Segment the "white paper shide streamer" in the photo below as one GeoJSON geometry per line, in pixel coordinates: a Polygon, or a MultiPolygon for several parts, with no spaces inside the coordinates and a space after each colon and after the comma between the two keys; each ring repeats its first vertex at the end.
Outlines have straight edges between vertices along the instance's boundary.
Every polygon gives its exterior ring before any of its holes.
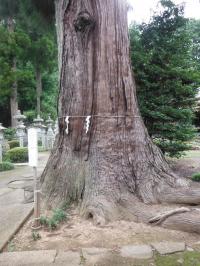
{"type": "Polygon", "coordinates": [[[86,123],[86,127],[85,125],[86,131],[86,135],[89,131],[89,129],[91,121],[91,116],[87,116],[85,121],[86,123]]]}
{"type": "MultiPolygon", "coordinates": [[[[91,116],[86,116],[85,123],[85,129],[86,135],[89,131],[89,130],[91,122],[91,116]]],[[[71,117],[70,116],[66,116],[65,120],[66,124],[66,130],[65,130],[67,135],[69,135],[69,129],[70,119],[71,117]]]]}
{"type": "Polygon", "coordinates": [[[70,117],[68,115],[65,120],[66,124],[66,133],[68,136],[69,132],[69,121],[70,117]]]}

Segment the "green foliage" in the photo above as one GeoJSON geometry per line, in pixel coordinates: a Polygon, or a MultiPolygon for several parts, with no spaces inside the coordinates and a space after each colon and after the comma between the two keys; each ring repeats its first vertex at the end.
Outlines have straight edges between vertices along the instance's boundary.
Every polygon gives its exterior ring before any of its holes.
{"type": "Polygon", "coordinates": [[[10,149],[10,150],[6,152],[5,157],[5,159],[13,163],[23,163],[28,161],[28,148],[16,147],[17,148],[10,149]]]}
{"type": "Polygon", "coordinates": [[[48,218],[44,216],[41,216],[40,219],[40,224],[45,226],[48,225],[48,218]]]}
{"type": "MultiPolygon", "coordinates": [[[[192,41],[191,50],[193,57],[194,62],[196,62],[196,65],[197,71],[200,71],[200,20],[197,20],[191,19],[188,24],[188,32],[190,36],[192,41]]],[[[195,111],[196,116],[195,123],[198,128],[200,124],[200,103],[198,103],[198,107],[195,111]]]]}
{"type": "Polygon", "coordinates": [[[7,162],[3,161],[5,162],[0,163],[0,172],[5,171],[13,170],[14,169],[14,165],[12,163],[8,162],[7,162]]]}
{"type": "Polygon", "coordinates": [[[190,19],[188,25],[188,32],[192,41],[191,48],[192,53],[193,57],[193,59],[197,62],[197,66],[199,70],[200,68],[200,29],[200,20],[190,19]]]}
{"type": "Polygon", "coordinates": [[[27,34],[23,31],[17,28],[14,32],[9,30],[3,26],[0,26],[0,37],[1,41],[0,46],[0,62],[1,66],[0,73],[0,95],[3,96],[10,96],[12,84],[16,81],[22,80],[26,74],[24,69],[20,67],[20,61],[23,62],[26,58],[27,53],[30,46],[30,40],[27,34]],[[17,70],[13,68],[13,59],[17,60],[18,64],[18,68],[17,70]]]}
{"type": "Polygon", "coordinates": [[[38,146],[42,146],[42,141],[40,140],[38,140],[38,146]]]}
{"type": "Polygon", "coordinates": [[[52,216],[53,220],[54,220],[58,222],[59,223],[65,220],[66,219],[66,215],[64,211],[61,209],[55,209],[53,213],[53,218],[52,216]]]}
{"type": "Polygon", "coordinates": [[[188,252],[174,254],[170,255],[162,256],[160,255],[156,256],[155,261],[156,266],[181,266],[179,265],[186,266],[199,266],[200,257],[200,253],[196,251],[186,251],[188,252]],[[181,264],[179,261],[180,259],[182,262],[181,264]]]}
{"type": "Polygon", "coordinates": [[[41,235],[37,232],[36,231],[32,231],[32,237],[34,241],[36,241],[40,239],[41,239],[41,235]]]}
{"type": "Polygon", "coordinates": [[[12,128],[6,128],[4,131],[4,135],[5,139],[9,140],[10,141],[14,139],[16,134],[16,129],[12,128]]]}
{"type": "Polygon", "coordinates": [[[61,210],[66,211],[69,209],[70,205],[70,201],[68,200],[64,202],[61,207],[61,210]]]}
{"type": "MultiPolygon", "coordinates": [[[[57,47],[55,35],[55,23],[52,15],[54,11],[53,5],[53,1],[45,6],[46,13],[45,17],[35,7],[39,7],[33,0],[17,0],[13,2],[12,0],[0,0],[0,20],[2,17],[0,28],[0,66],[0,109],[2,122],[7,126],[9,125],[10,117],[10,110],[9,105],[13,84],[16,83],[18,88],[18,100],[19,108],[23,111],[35,111],[36,107],[36,71],[40,71],[42,78],[41,111],[44,112],[44,116],[51,114],[52,118],[56,116],[57,92],[57,47]],[[12,66],[15,59],[17,63],[16,69],[12,66]],[[12,27],[8,26],[11,20],[12,27]],[[46,15],[49,11],[50,16],[46,15]]],[[[42,7],[42,2],[38,5],[42,7]]]]}
{"type": "Polygon", "coordinates": [[[8,142],[10,149],[12,149],[20,146],[20,144],[18,140],[10,140],[12,141],[8,141],[8,142]]]}
{"type": "Polygon", "coordinates": [[[192,175],[192,180],[198,182],[200,182],[200,173],[196,173],[192,175]]]}
{"type": "Polygon", "coordinates": [[[34,119],[37,117],[36,111],[34,110],[28,110],[30,111],[26,111],[23,113],[26,117],[26,121],[28,124],[32,124],[34,119]]]}
{"type": "Polygon", "coordinates": [[[16,249],[15,244],[12,240],[8,242],[8,245],[7,249],[8,247],[8,252],[12,252],[15,251],[15,247],[16,249]]]}
{"type": "Polygon", "coordinates": [[[184,150],[188,149],[187,141],[191,140],[195,135],[195,131],[193,125],[193,108],[195,104],[195,97],[197,92],[197,88],[200,84],[200,75],[196,67],[191,50],[191,39],[187,29],[188,20],[184,16],[184,10],[182,6],[176,6],[171,0],[163,0],[159,2],[163,5],[160,13],[154,14],[149,24],[134,25],[130,28],[131,46],[131,57],[136,80],[138,99],[141,113],[150,135],[163,152],[171,156],[180,156],[184,150]]]}
{"type": "Polygon", "coordinates": [[[54,211],[53,209],[53,213],[52,217],[49,218],[44,216],[41,216],[40,221],[41,225],[47,226],[50,230],[55,230],[57,227],[59,223],[63,222],[66,218],[66,214],[64,210],[62,209],[55,209],[54,211]]]}
{"type": "Polygon", "coordinates": [[[50,219],[49,219],[47,223],[48,223],[48,227],[51,231],[56,229],[58,225],[58,222],[52,218],[50,219]]]}

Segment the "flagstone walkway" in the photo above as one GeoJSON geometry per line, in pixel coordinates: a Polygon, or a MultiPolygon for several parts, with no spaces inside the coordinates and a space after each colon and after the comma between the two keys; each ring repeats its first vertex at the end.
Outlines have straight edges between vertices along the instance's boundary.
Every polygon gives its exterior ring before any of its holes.
{"type": "MultiPolygon", "coordinates": [[[[30,215],[33,208],[33,203],[29,203],[25,204],[24,201],[24,192],[23,188],[25,184],[33,183],[33,173],[32,168],[27,165],[25,166],[16,167],[14,170],[0,173],[0,251],[4,247],[6,243],[10,238],[18,229],[25,219],[30,215]]],[[[49,154],[49,153],[39,153],[39,159],[38,174],[41,174],[46,164],[49,154]]]]}

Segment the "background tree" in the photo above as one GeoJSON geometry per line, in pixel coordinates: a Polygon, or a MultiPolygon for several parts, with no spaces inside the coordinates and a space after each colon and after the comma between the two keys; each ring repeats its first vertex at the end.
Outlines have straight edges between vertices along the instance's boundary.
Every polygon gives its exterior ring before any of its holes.
{"type": "MultiPolygon", "coordinates": [[[[1,78],[3,82],[0,86],[1,94],[0,104],[1,120],[7,127],[10,123],[8,105],[11,89],[11,81],[16,84],[16,80],[17,78],[18,92],[17,102],[19,102],[19,108],[23,111],[25,111],[28,116],[29,120],[36,116],[36,103],[38,98],[38,109],[40,109],[40,95],[36,97],[35,89],[38,88],[38,95],[41,94],[42,104],[42,116],[46,118],[49,112],[55,120],[56,115],[57,97],[57,57],[55,33],[55,23],[52,17],[45,16],[45,20],[35,7],[32,0],[15,1],[15,9],[17,10],[15,18],[16,27],[15,32],[15,37],[19,39],[21,33],[25,34],[29,40],[29,45],[22,47],[22,53],[18,54],[19,48],[12,46],[12,55],[17,56],[17,70],[15,75],[11,75],[11,72],[14,72],[12,68],[12,64],[10,64],[10,71],[5,72],[1,66],[0,72],[1,78]],[[40,84],[43,84],[43,94],[41,91],[40,84]],[[5,83],[9,78],[9,83],[5,88],[5,83]]],[[[2,35],[0,40],[3,40],[1,44],[2,52],[0,55],[1,61],[7,64],[10,60],[8,60],[8,50],[10,51],[10,46],[6,41],[11,34],[9,33],[7,28],[4,26],[4,34],[3,32],[3,28],[1,33],[7,36],[6,38],[2,35]]],[[[4,0],[1,0],[1,14],[6,12],[4,10],[8,9],[8,2],[4,0]]],[[[5,22],[2,15],[2,21],[5,26],[5,22]]]]}
{"type": "Polygon", "coordinates": [[[75,0],[71,1],[57,0],[57,9],[56,13],[59,36],[58,48],[62,48],[59,52],[60,64],[59,117],[59,133],[53,150],[41,179],[46,204],[50,207],[61,204],[65,201],[74,201],[80,204],[81,214],[87,218],[93,218],[97,224],[103,224],[107,221],[118,219],[131,219],[138,221],[151,222],[155,221],[165,227],[196,232],[200,232],[199,220],[200,216],[199,212],[192,208],[184,209],[183,213],[172,212],[173,215],[152,219],[158,212],[163,210],[161,202],[185,204],[200,204],[200,186],[173,174],[159,149],[151,141],[140,115],[137,104],[135,87],[133,79],[129,56],[129,44],[127,20],[127,1],[115,0],[106,1],[98,0],[75,0]],[[88,134],[85,129],[85,120],[88,115],[92,116],[88,134]],[[70,116],[69,131],[65,122],[66,116],[70,116]],[[159,205],[154,207],[155,202],[159,205]]]}
{"type": "MultiPolygon", "coordinates": [[[[162,6],[161,12],[154,14],[149,24],[133,25],[130,30],[131,44],[131,58],[136,80],[138,100],[142,116],[147,127],[150,135],[163,152],[167,152],[171,156],[179,156],[185,150],[189,148],[187,141],[191,140],[194,136],[193,115],[193,109],[196,99],[197,88],[200,83],[200,76],[197,70],[193,55],[191,52],[192,39],[187,29],[188,25],[188,21],[184,16],[184,9],[182,5],[176,6],[172,1],[166,0],[159,2],[162,6]]],[[[193,44],[193,54],[196,49],[193,44]]]]}
{"type": "MultiPolygon", "coordinates": [[[[15,30],[15,25],[19,10],[19,5],[20,1],[19,0],[15,1],[10,0],[6,1],[2,0],[0,2],[0,18],[1,24],[7,25],[6,26],[8,31],[12,36],[12,34],[15,30]]],[[[11,124],[14,128],[16,125],[16,120],[14,119],[14,115],[15,115],[18,108],[17,91],[17,81],[15,77],[17,75],[13,75],[13,79],[14,78],[10,92],[10,102],[11,120],[11,124]]],[[[17,63],[15,55],[14,54],[11,60],[12,68],[12,72],[16,72],[17,68],[17,63]]]]}
{"type": "Polygon", "coordinates": [[[42,36],[37,38],[37,36],[35,40],[32,40],[32,45],[30,51],[31,58],[30,59],[34,67],[36,80],[36,84],[37,104],[37,114],[40,115],[41,113],[41,97],[43,88],[42,83],[42,74],[46,71],[47,73],[48,69],[51,73],[53,66],[55,69],[55,57],[56,59],[55,48],[54,43],[49,36],[45,35],[47,36],[42,36]]]}
{"type": "Polygon", "coordinates": [[[24,1],[20,11],[21,16],[20,18],[22,27],[27,31],[31,39],[31,45],[29,53],[29,58],[34,68],[36,83],[37,107],[37,114],[40,114],[41,110],[41,105],[42,87],[42,76],[45,72],[51,74],[56,71],[57,64],[56,57],[56,48],[55,29],[54,20],[48,15],[46,15],[50,13],[50,8],[48,8],[48,4],[46,7],[48,12],[44,14],[46,14],[45,18],[40,14],[33,4],[33,1],[24,1]],[[29,12],[32,12],[30,17],[29,12]]]}
{"type": "MultiPolygon", "coordinates": [[[[19,87],[18,89],[19,82],[22,82],[26,77],[28,75],[27,70],[24,66],[26,65],[26,55],[30,45],[30,40],[27,34],[19,29],[15,29],[13,32],[8,30],[2,24],[0,27],[0,37],[1,41],[0,46],[0,96],[0,105],[2,117],[3,117],[5,113],[5,120],[10,121],[9,116],[13,117],[15,115],[18,108],[19,92],[19,87]],[[10,101],[10,109],[8,107],[10,101]],[[14,67],[12,66],[14,61],[14,67]]],[[[11,125],[15,127],[15,119],[12,119],[11,125]]]]}
{"type": "MultiPolygon", "coordinates": [[[[190,37],[192,41],[191,50],[194,62],[196,62],[196,68],[199,73],[200,73],[200,20],[197,20],[191,19],[188,24],[188,30],[190,37]]],[[[199,130],[200,126],[200,99],[198,99],[198,106],[195,113],[196,115],[195,119],[195,123],[199,130]]],[[[199,90],[200,92],[200,89],[199,90]]]]}

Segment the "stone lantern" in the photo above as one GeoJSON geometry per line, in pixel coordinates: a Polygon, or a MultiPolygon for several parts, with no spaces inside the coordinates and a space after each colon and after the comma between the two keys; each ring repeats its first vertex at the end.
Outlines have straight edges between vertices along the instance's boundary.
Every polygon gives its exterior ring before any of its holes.
{"type": "Polygon", "coordinates": [[[55,135],[53,129],[52,130],[53,121],[50,117],[49,115],[48,120],[46,120],[47,128],[47,149],[52,149],[53,147],[54,142],[55,138],[55,135]]]}
{"type": "Polygon", "coordinates": [[[23,122],[21,122],[17,127],[16,134],[19,139],[19,141],[20,147],[24,147],[24,139],[26,135],[25,130],[26,128],[23,122]]]}
{"type": "Polygon", "coordinates": [[[22,123],[23,123],[23,122],[26,118],[26,116],[20,113],[22,112],[19,110],[18,110],[16,115],[14,117],[17,121],[17,123],[18,125],[22,123]]]}
{"type": "Polygon", "coordinates": [[[3,148],[3,144],[4,136],[3,132],[6,128],[2,126],[2,123],[0,123],[0,163],[2,163],[2,158],[3,148]]]}
{"type": "Polygon", "coordinates": [[[41,142],[43,147],[45,147],[45,140],[46,128],[43,124],[43,120],[44,121],[40,116],[39,114],[36,119],[35,117],[34,121],[33,119],[34,126],[37,130],[38,136],[38,141],[40,141],[41,142]]]}
{"type": "Polygon", "coordinates": [[[17,123],[16,134],[19,140],[20,146],[21,147],[25,146],[24,145],[24,139],[26,135],[25,130],[26,127],[25,126],[23,121],[26,119],[26,116],[22,115],[20,110],[18,110],[16,115],[15,118],[17,121],[17,123]]]}

